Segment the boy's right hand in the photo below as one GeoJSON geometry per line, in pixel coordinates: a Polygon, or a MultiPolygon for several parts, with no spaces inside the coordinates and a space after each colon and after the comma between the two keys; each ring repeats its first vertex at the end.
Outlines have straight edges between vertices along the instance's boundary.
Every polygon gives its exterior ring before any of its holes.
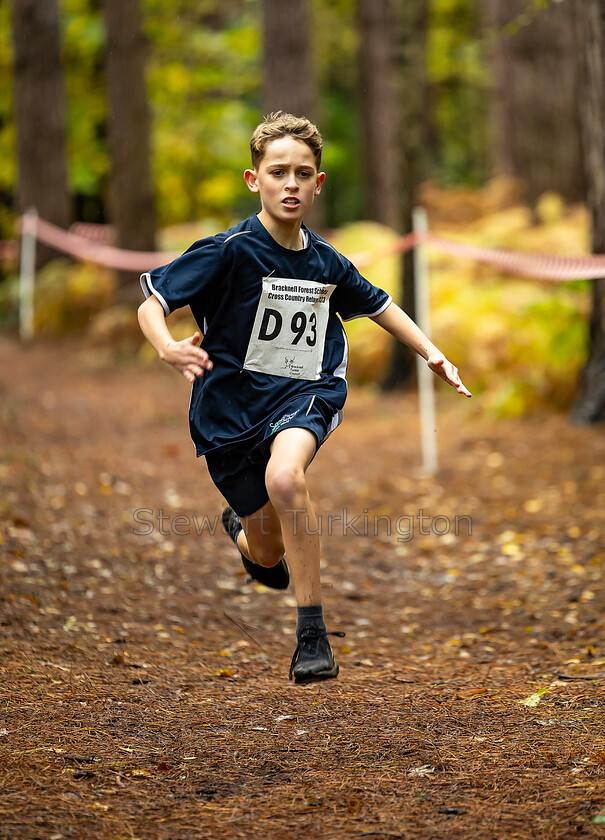
{"type": "Polygon", "coordinates": [[[457,392],[467,397],[472,397],[471,392],[465,387],[460,378],[458,373],[458,369],[438,351],[428,357],[427,361],[427,365],[433,372],[455,388],[457,392]]]}
{"type": "Polygon", "coordinates": [[[181,372],[189,382],[193,384],[197,378],[201,377],[205,370],[211,370],[213,366],[207,352],[198,346],[201,336],[201,332],[197,331],[192,335],[180,341],[170,340],[159,354],[161,359],[167,362],[181,372]]]}

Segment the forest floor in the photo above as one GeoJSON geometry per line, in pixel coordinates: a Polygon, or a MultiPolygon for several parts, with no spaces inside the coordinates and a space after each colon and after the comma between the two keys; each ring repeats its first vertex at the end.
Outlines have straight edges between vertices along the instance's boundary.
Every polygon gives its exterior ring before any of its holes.
{"type": "Polygon", "coordinates": [[[342,671],[336,680],[301,687],[288,680],[296,616],[293,592],[277,593],[249,582],[231,544],[219,528],[222,500],[192,450],[186,423],[188,385],[166,367],[100,361],[83,340],[41,343],[25,349],[6,337],[0,342],[0,525],[2,557],[0,595],[0,838],[14,840],[184,840],[252,838],[323,840],[396,840],[605,837],[605,551],[605,437],[602,427],[573,427],[563,415],[549,414],[499,422],[482,417],[480,397],[466,402],[447,389],[439,392],[438,429],[441,467],[436,478],[421,475],[416,398],[352,390],[344,422],[309,469],[311,491],[321,517],[325,606],[329,629],[347,631],[333,646],[342,671]]]}

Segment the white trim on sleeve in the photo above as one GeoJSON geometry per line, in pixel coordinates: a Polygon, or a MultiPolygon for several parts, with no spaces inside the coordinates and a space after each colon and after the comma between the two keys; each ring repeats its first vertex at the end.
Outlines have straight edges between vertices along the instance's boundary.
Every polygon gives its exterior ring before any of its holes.
{"type": "Polygon", "coordinates": [[[150,297],[153,294],[158,300],[162,306],[166,318],[170,313],[170,309],[165,299],[154,287],[151,281],[151,276],[149,272],[140,275],[140,283],[146,299],[150,297]]]}
{"type": "Polygon", "coordinates": [[[387,300],[379,309],[374,312],[370,313],[361,313],[351,316],[347,318],[341,317],[344,322],[354,320],[358,318],[365,317],[371,318],[380,315],[392,302],[392,297],[389,295],[387,300]]]}

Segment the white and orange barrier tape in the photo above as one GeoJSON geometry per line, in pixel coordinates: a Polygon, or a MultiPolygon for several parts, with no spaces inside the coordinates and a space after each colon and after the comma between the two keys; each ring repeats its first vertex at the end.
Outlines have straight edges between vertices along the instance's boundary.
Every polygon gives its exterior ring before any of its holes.
{"type": "Polygon", "coordinates": [[[97,223],[75,222],[70,226],[69,231],[77,235],[93,241],[101,242],[105,244],[113,245],[115,240],[115,229],[110,225],[97,223]]]}
{"type": "Polygon", "coordinates": [[[509,274],[554,281],[564,281],[598,279],[605,277],[605,255],[597,255],[578,257],[566,257],[536,253],[513,252],[508,250],[482,247],[447,240],[429,233],[423,240],[428,244],[453,256],[466,258],[495,266],[509,274]]]}
{"type": "MultiPolygon", "coordinates": [[[[482,247],[446,239],[430,233],[411,232],[402,236],[381,251],[365,251],[350,256],[351,261],[359,268],[363,268],[383,257],[403,253],[419,244],[426,244],[451,255],[493,265],[507,273],[525,277],[556,281],[569,281],[581,279],[597,279],[605,277],[605,255],[593,255],[577,257],[567,257],[537,253],[516,252],[504,249],[482,247]]],[[[142,272],[171,261],[178,256],[180,252],[144,252],[122,249],[106,243],[111,234],[105,226],[77,224],[68,232],[36,216],[29,227],[29,231],[36,239],[53,248],[80,260],[94,263],[118,270],[142,272]]],[[[19,219],[19,228],[23,230],[25,217],[19,219]]]]}
{"type": "MultiPolygon", "coordinates": [[[[32,210],[19,219],[17,225],[22,237],[21,244],[20,296],[21,302],[21,335],[25,338],[33,337],[33,301],[35,258],[35,242],[39,241],[76,259],[118,270],[142,273],[160,265],[168,263],[179,256],[179,252],[142,252],[118,248],[108,243],[111,237],[111,229],[98,225],[78,225],[67,231],[41,218],[32,210]]],[[[383,257],[403,253],[422,244],[433,247],[450,255],[492,265],[509,274],[554,282],[605,278],[605,255],[593,255],[577,257],[567,257],[534,253],[522,253],[503,249],[482,247],[446,239],[434,235],[427,230],[416,230],[400,237],[381,251],[368,251],[351,255],[351,260],[360,270],[383,257]]],[[[11,253],[11,243],[4,243],[4,251],[11,253]]]]}
{"type": "Polygon", "coordinates": [[[361,252],[350,257],[351,261],[360,269],[383,257],[405,252],[421,244],[426,244],[450,255],[492,265],[509,274],[538,279],[554,281],[567,281],[605,278],[605,255],[594,255],[578,257],[567,257],[537,253],[516,252],[504,249],[482,247],[446,239],[430,233],[411,232],[401,237],[379,253],[373,252],[361,252]]]}
{"type": "Polygon", "coordinates": [[[90,262],[113,269],[143,273],[161,264],[166,264],[179,256],[179,252],[171,253],[144,252],[122,249],[61,228],[32,214],[27,214],[18,221],[22,234],[29,233],[37,240],[63,253],[85,262],[90,262]],[[31,220],[26,228],[28,218],[31,220]]]}

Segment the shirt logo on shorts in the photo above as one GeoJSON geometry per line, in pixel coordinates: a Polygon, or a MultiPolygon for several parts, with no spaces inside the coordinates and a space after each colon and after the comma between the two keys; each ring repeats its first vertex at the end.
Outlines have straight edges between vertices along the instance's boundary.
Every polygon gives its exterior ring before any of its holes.
{"type": "Polygon", "coordinates": [[[269,424],[272,428],[271,434],[274,434],[279,428],[281,426],[289,421],[296,416],[300,412],[298,410],[289,414],[285,414],[281,419],[273,424],[269,424]]]}

